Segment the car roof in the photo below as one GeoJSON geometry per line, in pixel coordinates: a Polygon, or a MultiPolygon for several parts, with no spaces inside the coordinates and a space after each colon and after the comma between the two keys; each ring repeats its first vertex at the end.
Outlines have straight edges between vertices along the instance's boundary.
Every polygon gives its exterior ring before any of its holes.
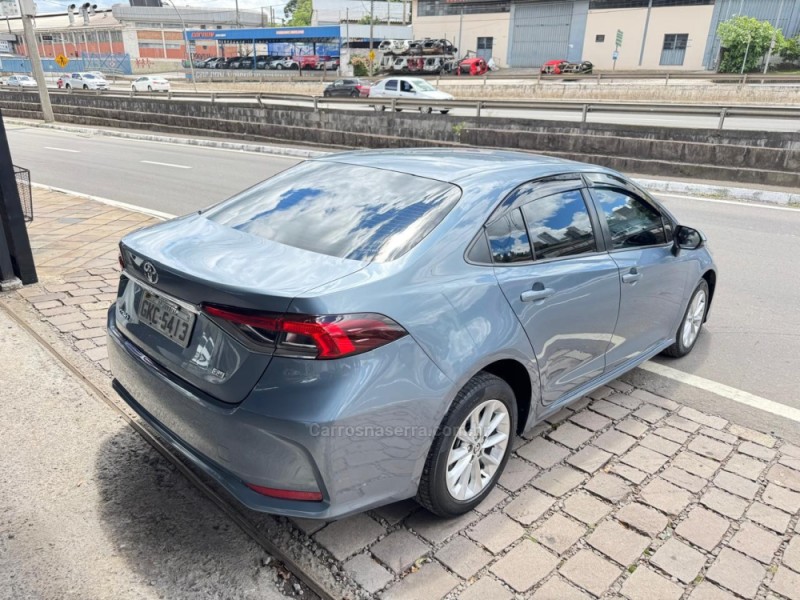
{"type": "Polygon", "coordinates": [[[456,184],[466,183],[468,179],[498,179],[508,181],[515,185],[541,177],[563,173],[580,172],[596,172],[617,173],[607,168],[569,160],[529,153],[502,150],[474,149],[419,148],[415,149],[371,150],[339,153],[316,159],[354,165],[374,167],[456,184]]]}

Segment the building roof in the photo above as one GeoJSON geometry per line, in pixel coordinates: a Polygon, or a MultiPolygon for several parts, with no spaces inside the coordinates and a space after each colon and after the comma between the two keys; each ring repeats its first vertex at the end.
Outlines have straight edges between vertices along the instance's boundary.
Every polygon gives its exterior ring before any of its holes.
{"type": "MultiPolygon", "coordinates": [[[[98,10],[95,14],[88,17],[89,24],[85,26],[83,17],[77,10],[75,14],[71,25],[68,13],[39,14],[35,18],[35,26],[38,33],[53,31],[94,29],[99,28],[103,29],[121,27],[120,22],[113,17],[112,10],[98,10]]],[[[10,28],[12,33],[22,33],[23,29],[21,17],[8,17],[6,31],[10,28]]],[[[0,26],[6,25],[0,22],[0,26]]]]}

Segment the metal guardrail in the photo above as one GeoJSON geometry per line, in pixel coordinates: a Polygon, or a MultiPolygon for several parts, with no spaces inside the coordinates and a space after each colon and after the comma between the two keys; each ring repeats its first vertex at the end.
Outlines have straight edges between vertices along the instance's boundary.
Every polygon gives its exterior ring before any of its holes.
{"type": "MultiPolygon", "coordinates": [[[[590,114],[611,113],[624,113],[718,117],[717,128],[722,130],[727,117],[760,117],[770,119],[796,119],[800,131],[800,106],[763,106],[624,102],[536,101],[506,100],[468,100],[432,101],[368,98],[336,98],[299,94],[277,94],[246,92],[202,92],[186,91],[154,92],[138,92],[118,90],[72,90],[49,90],[54,95],[98,96],[111,97],[146,97],[167,100],[204,100],[212,103],[237,100],[250,101],[261,106],[274,102],[290,102],[295,106],[303,102],[317,112],[324,107],[370,106],[380,111],[400,111],[409,109],[429,112],[428,108],[438,112],[461,108],[474,110],[474,117],[481,118],[486,110],[571,112],[580,114],[580,123],[586,123],[590,114]]],[[[12,93],[22,91],[17,89],[0,89],[12,93]]]]}

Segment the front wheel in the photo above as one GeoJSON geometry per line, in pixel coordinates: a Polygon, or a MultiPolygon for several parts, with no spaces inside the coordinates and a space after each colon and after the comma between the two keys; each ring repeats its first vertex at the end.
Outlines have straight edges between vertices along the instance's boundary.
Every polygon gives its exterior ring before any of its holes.
{"type": "Polygon", "coordinates": [[[440,114],[445,115],[449,113],[451,111],[448,109],[442,109],[438,112],[440,112],[440,114]]]}
{"type": "Polygon", "coordinates": [[[88,85],[84,84],[83,87],[84,90],[88,90],[88,88],[89,90],[88,85]]]}
{"type": "Polygon", "coordinates": [[[281,64],[278,64],[276,67],[277,70],[283,70],[284,68],[285,67],[281,64]]]}
{"type": "Polygon", "coordinates": [[[505,381],[489,373],[481,372],[474,377],[460,390],[438,430],[425,464],[416,500],[434,514],[444,517],[453,517],[471,511],[490,493],[508,461],[511,450],[511,438],[516,430],[517,411],[514,393],[505,381]]]}
{"type": "Polygon", "coordinates": [[[131,88],[131,92],[134,93],[136,93],[137,90],[135,86],[132,86],[131,88]]]}
{"type": "Polygon", "coordinates": [[[691,297],[676,335],[674,343],[663,352],[664,355],[676,358],[682,357],[690,353],[696,343],[703,326],[708,306],[709,288],[706,280],[702,278],[691,297]]]}
{"type": "Polygon", "coordinates": [[[147,89],[148,92],[152,92],[153,90],[152,86],[148,86],[147,89]]]}

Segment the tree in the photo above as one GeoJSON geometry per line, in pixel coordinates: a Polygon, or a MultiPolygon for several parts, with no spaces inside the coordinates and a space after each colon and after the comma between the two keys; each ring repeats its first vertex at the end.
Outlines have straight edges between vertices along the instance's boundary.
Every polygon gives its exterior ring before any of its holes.
{"type": "Polygon", "coordinates": [[[800,36],[786,40],[780,54],[783,59],[788,62],[795,62],[800,60],[800,36]]]}
{"type": "Polygon", "coordinates": [[[783,48],[785,41],[781,31],[776,29],[767,21],[760,21],[752,17],[736,16],[720,24],[717,31],[724,53],[719,68],[719,72],[741,72],[743,64],[745,72],[754,71],[768,50],[774,35],[776,40],[776,52],[783,48]]]}
{"type": "Polygon", "coordinates": [[[287,25],[292,26],[307,26],[311,24],[313,7],[312,0],[289,0],[284,9],[284,13],[287,19],[287,25]]]}

